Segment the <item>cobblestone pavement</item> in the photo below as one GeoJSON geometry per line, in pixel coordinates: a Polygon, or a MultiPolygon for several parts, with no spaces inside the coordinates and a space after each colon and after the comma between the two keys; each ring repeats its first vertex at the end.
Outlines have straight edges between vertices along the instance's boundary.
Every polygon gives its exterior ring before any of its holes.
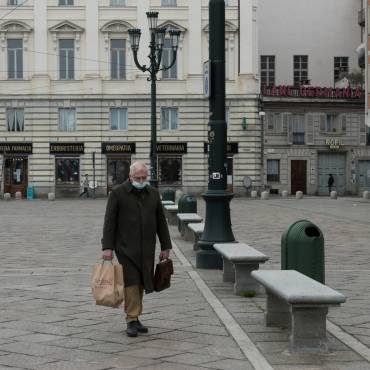
{"type": "MultiPolygon", "coordinates": [[[[230,334],[230,329],[194,279],[194,274],[198,274],[218,300],[256,345],[262,355],[275,370],[370,370],[369,362],[330,334],[330,350],[329,354],[317,356],[290,354],[287,350],[288,335],[286,331],[264,327],[263,322],[264,296],[248,299],[233,295],[231,284],[223,283],[220,271],[196,270],[182,256],[193,264],[195,254],[191,243],[180,240],[176,227],[171,227],[171,235],[180,252],[172,255],[176,271],[171,289],[161,293],[153,293],[145,297],[143,321],[150,327],[150,333],[136,338],[126,338],[121,310],[98,307],[93,303],[89,288],[90,267],[100,256],[100,239],[106,200],[70,200],[50,202],[36,200],[31,202],[23,201],[0,202],[0,247],[2,258],[0,269],[0,369],[74,370],[153,369],[253,369],[241,346],[230,334]]],[[[319,198],[307,198],[300,201],[275,199],[266,201],[237,198],[231,203],[234,232],[237,240],[246,242],[270,256],[271,260],[262,268],[280,268],[280,235],[290,223],[300,218],[306,218],[319,225],[325,235],[327,284],[345,294],[349,300],[343,307],[330,310],[329,319],[366,346],[370,344],[369,274],[370,270],[368,247],[370,203],[350,198],[334,200],[319,198]]],[[[204,201],[198,200],[199,213],[204,214],[204,201]]]]}

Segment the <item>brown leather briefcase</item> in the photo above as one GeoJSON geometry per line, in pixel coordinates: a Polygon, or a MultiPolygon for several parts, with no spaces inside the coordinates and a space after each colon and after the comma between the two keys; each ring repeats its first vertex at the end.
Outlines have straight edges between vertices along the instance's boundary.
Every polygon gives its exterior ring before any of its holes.
{"type": "Polygon", "coordinates": [[[169,288],[170,286],[171,275],[174,273],[172,260],[168,258],[157,263],[155,270],[154,281],[154,290],[158,292],[163,290],[169,288]]]}

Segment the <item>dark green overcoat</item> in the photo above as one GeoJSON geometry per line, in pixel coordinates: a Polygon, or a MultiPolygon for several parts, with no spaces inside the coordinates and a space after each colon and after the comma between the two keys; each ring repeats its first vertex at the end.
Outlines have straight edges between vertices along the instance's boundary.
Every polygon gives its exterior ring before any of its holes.
{"type": "Polygon", "coordinates": [[[143,285],[146,293],[153,292],[154,261],[155,257],[156,236],[157,234],[160,242],[161,250],[172,249],[171,241],[160,197],[158,190],[148,185],[142,190],[138,190],[133,187],[129,181],[126,182],[111,191],[107,204],[103,230],[102,249],[110,249],[114,250],[120,263],[123,265],[124,277],[125,286],[136,285],[143,285]]]}

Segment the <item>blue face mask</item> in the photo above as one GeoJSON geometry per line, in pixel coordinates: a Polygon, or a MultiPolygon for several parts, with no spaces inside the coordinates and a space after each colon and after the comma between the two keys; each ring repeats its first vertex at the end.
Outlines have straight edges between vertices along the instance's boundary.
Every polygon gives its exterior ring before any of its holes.
{"type": "Polygon", "coordinates": [[[136,189],[141,190],[145,188],[147,184],[147,182],[139,183],[141,182],[132,181],[132,187],[133,185],[136,189]]]}

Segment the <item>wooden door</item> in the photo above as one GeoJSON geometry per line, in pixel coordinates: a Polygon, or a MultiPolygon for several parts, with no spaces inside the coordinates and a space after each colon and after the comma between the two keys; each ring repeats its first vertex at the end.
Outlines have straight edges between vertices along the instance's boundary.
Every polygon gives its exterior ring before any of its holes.
{"type": "Polygon", "coordinates": [[[4,193],[10,193],[13,198],[16,192],[21,192],[24,198],[26,194],[28,174],[28,159],[25,157],[9,157],[5,158],[4,179],[4,193]]]}
{"type": "Polygon", "coordinates": [[[307,191],[307,161],[305,160],[292,160],[291,163],[291,193],[294,194],[298,191],[302,191],[305,195],[307,191]]]}

